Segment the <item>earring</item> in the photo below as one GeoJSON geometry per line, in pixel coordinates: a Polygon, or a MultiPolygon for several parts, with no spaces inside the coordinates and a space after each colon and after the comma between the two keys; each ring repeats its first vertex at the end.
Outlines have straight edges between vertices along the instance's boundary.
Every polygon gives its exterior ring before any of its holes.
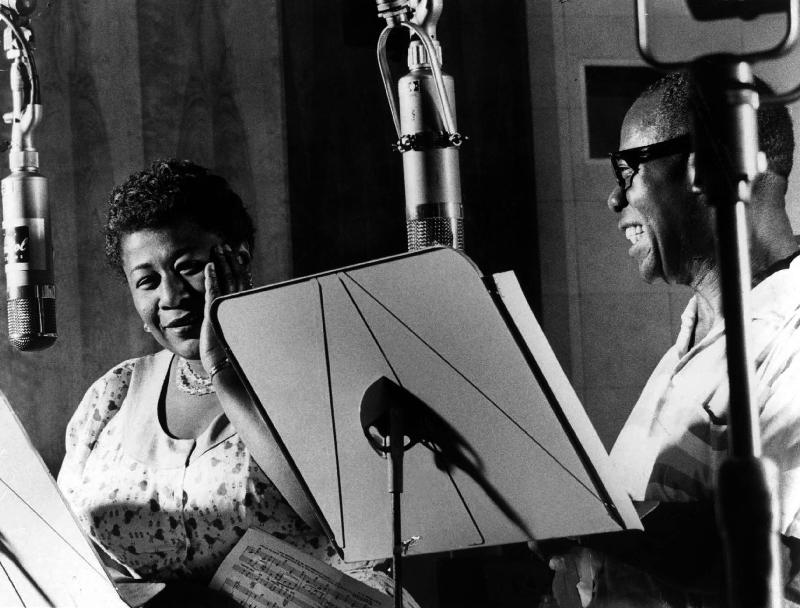
{"type": "Polygon", "coordinates": [[[150,328],[145,324],[143,324],[143,328],[144,332],[149,333],[150,333],[150,328]]]}

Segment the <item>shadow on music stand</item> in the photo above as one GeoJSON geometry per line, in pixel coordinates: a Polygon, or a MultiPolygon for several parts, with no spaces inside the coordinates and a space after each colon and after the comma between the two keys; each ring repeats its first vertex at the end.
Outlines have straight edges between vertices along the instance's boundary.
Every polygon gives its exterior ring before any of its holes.
{"type": "Polygon", "coordinates": [[[631,502],[617,480],[601,442],[531,312],[513,273],[482,277],[468,257],[448,248],[431,248],[218,298],[212,306],[212,322],[265,423],[271,428],[301,483],[324,529],[348,562],[384,558],[401,553],[410,555],[516,542],[642,528],[631,502]],[[394,401],[396,414],[425,413],[409,420],[412,442],[428,444],[429,450],[413,449],[402,454],[403,509],[395,529],[386,495],[386,468],[373,451],[386,449],[384,437],[392,432],[385,416],[394,401]],[[414,542],[387,539],[387,531],[401,528],[414,542]],[[436,438],[414,436],[421,427],[438,432],[436,438]],[[362,418],[372,432],[365,442],[362,418]]]}
{"type": "MultiPolygon", "coordinates": [[[[361,402],[360,411],[361,424],[368,441],[379,456],[389,459],[388,475],[389,483],[389,492],[392,496],[392,570],[396,589],[403,589],[402,557],[411,542],[402,540],[402,512],[401,497],[403,490],[403,454],[416,445],[424,446],[434,454],[434,463],[439,470],[449,474],[455,469],[463,471],[480,487],[503,514],[530,540],[535,540],[521,518],[485,477],[483,463],[479,455],[451,425],[423,402],[395,382],[385,377],[381,377],[368,387],[361,402]]],[[[394,606],[401,608],[403,595],[396,593],[394,606]]]]}

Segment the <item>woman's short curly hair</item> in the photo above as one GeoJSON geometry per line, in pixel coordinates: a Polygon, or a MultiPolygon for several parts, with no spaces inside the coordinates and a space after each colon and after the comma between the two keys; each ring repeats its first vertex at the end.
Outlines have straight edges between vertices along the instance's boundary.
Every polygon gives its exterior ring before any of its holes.
{"type": "Polygon", "coordinates": [[[200,227],[218,235],[231,244],[246,243],[252,252],[254,241],[254,225],[240,198],[230,187],[225,179],[211,173],[205,168],[186,160],[160,159],[154,161],[148,169],[133,174],[122,184],[114,188],[108,199],[105,229],[105,252],[110,265],[122,272],[121,241],[123,236],[140,230],[164,228],[184,220],[194,221],[200,227]]]}

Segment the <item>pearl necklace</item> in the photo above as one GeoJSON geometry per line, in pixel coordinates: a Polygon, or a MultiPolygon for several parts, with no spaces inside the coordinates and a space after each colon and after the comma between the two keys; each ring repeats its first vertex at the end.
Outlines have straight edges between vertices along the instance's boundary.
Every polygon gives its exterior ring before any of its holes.
{"type": "Polygon", "coordinates": [[[211,379],[211,378],[198,375],[191,367],[186,359],[180,358],[175,379],[176,386],[180,390],[191,395],[204,395],[216,392],[211,379]]]}

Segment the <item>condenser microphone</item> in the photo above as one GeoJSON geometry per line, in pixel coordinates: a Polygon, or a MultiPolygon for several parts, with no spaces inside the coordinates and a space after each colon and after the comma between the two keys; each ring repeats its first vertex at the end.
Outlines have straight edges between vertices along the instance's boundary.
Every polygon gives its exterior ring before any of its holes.
{"type": "Polygon", "coordinates": [[[20,351],[40,350],[51,346],[57,338],[53,254],[48,201],[47,180],[35,167],[14,171],[0,182],[2,195],[4,248],[9,342],[20,351]]]}
{"type": "Polygon", "coordinates": [[[52,345],[57,337],[53,254],[48,201],[47,179],[39,172],[39,157],[33,143],[33,133],[42,116],[42,110],[37,70],[31,47],[32,33],[26,19],[19,20],[36,9],[36,0],[0,0],[0,17],[7,27],[4,33],[4,47],[7,58],[11,60],[10,76],[12,112],[4,117],[12,126],[9,154],[10,174],[0,181],[0,194],[2,198],[2,225],[6,282],[9,342],[17,349],[23,351],[41,350],[52,345]]]}
{"type": "MultiPolygon", "coordinates": [[[[427,51],[421,42],[413,40],[408,48],[408,64],[410,72],[398,80],[400,127],[403,135],[399,144],[403,159],[408,243],[409,251],[438,244],[460,249],[464,248],[463,212],[459,168],[459,140],[453,141],[453,133],[448,133],[443,122],[434,76],[431,70],[427,51]]],[[[441,72],[452,116],[455,122],[455,94],[452,76],[441,72]]],[[[438,41],[433,40],[437,52],[442,53],[438,41]]],[[[432,59],[441,63],[441,56],[432,59]]]]}

